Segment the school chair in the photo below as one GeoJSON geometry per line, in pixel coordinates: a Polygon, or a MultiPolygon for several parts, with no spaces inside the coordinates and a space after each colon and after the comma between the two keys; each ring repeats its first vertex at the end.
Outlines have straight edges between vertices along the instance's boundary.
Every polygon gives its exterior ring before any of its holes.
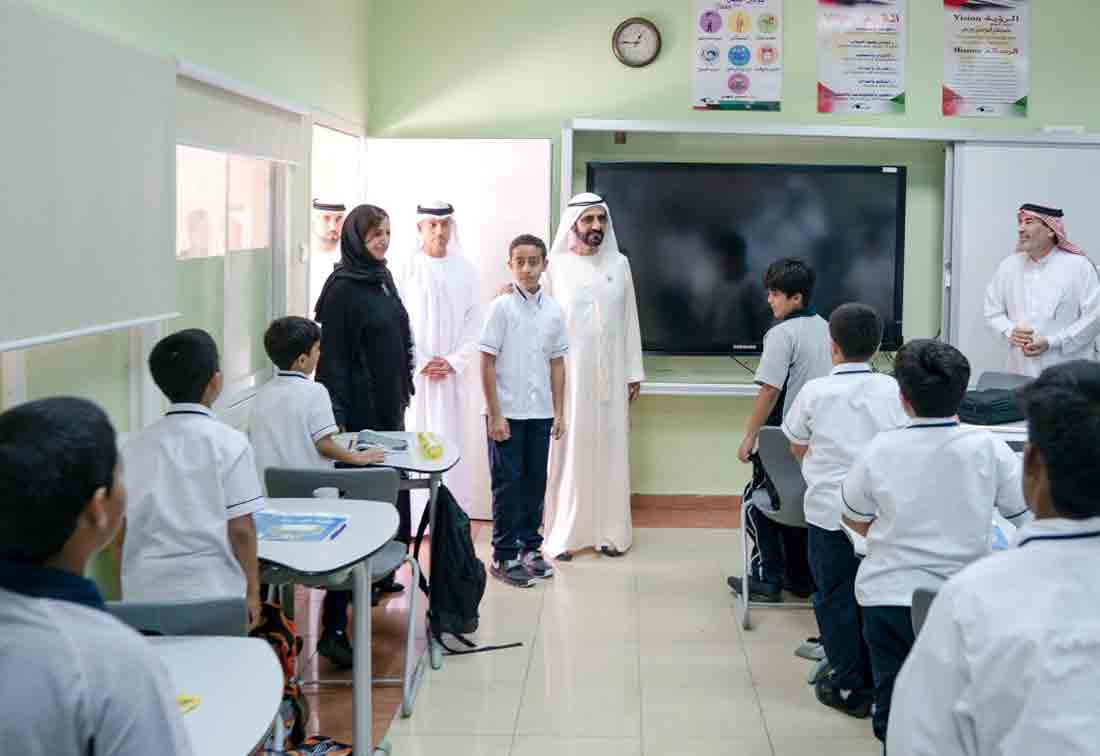
{"type": "Polygon", "coordinates": [[[248,629],[247,603],[245,597],[225,597],[211,599],[144,602],[110,601],[106,603],[107,611],[124,623],[146,635],[169,636],[246,636],[248,629]]]}
{"type": "MultiPolygon", "coordinates": [[[[341,498],[387,502],[396,507],[399,485],[399,474],[391,468],[370,468],[329,470],[270,467],[265,470],[265,481],[269,498],[312,498],[321,489],[337,489],[341,498]]],[[[372,682],[383,685],[399,685],[403,686],[402,715],[408,718],[412,713],[420,665],[414,661],[418,594],[420,578],[419,564],[407,552],[406,545],[394,539],[372,557],[372,584],[380,582],[405,563],[410,565],[409,607],[403,677],[375,677],[372,682]]],[[[308,576],[261,564],[261,582],[271,584],[299,584],[316,588],[351,590],[350,573],[327,576],[308,576]]],[[[302,685],[351,685],[349,680],[314,680],[302,680],[302,685]]],[[[318,506],[323,508],[323,499],[319,499],[318,506]]]]}
{"type": "Polygon", "coordinates": [[[1018,388],[1028,383],[1033,380],[1031,377],[1012,373],[995,371],[985,371],[979,375],[976,386],[977,390],[1003,389],[1010,390],[1018,388]]]}
{"type": "MultiPolygon", "coordinates": [[[[778,494],[780,505],[778,511],[771,512],[760,509],[760,513],[779,524],[803,529],[807,527],[804,515],[804,497],[806,486],[799,464],[790,451],[789,442],[779,427],[765,426],[759,431],[757,453],[778,494]]],[[[749,598],[750,548],[747,530],[747,503],[742,501],[740,539],[744,568],[742,572],[743,587],[737,602],[741,604],[741,624],[743,629],[751,629],[750,612],[751,608],[802,609],[813,608],[810,602],[785,602],[777,604],[753,601],[749,598]]]]}
{"type": "Polygon", "coordinates": [[[916,588],[913,593],[911,611],[911,619],[914,635],[918,635],[925,621],[931,605],[937,594],[937,590],[922,588],[916,588]]]}

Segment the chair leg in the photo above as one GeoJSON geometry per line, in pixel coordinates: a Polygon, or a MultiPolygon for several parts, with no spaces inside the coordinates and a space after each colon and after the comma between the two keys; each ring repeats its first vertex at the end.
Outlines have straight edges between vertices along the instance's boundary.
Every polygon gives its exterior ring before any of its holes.
{"type": "Polygon", "coordinates": [[[741,606],[741,627],[745,630],[751,630],[749,598],[749,585],[750,561],[747,530],[747,516],[746,512],[748,504],[742,500],[740,514],[740,542],[743,562],[742,577],[742,589],[737,601],[741,606]]]}
{"type": "Polygon", "coordinates": [[[423,655],[417,655],[415,651],[417,611],[417,595],[419,591],[420,571],[418,563],[408,555],[404,561],[410,565],[411,573],[411,590],[405,652],[403,684],[403,695],[401,711],[403,719],[411,716],[416,697],[423,672],[423,655]]]}

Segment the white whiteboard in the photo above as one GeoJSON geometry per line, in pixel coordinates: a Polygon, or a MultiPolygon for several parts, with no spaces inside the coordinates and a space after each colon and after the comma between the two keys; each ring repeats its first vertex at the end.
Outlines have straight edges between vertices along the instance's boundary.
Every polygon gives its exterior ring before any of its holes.
{"type": "Polygon", "coordinates": [[[0,277],[0,352],[168,315],[176,308],[174,241],[174,146],[175,66],[172,61],[137,52],[21,3],[0,0],[0,100],[5,106],[0,153],[0,226],[3,230],[3,271],[0,277]]]}
{"type": "MultiPolygon", "coordinates": [[[[512,280],[506,265],[510,240],[526,232],[542,237],[549,247],[551,200],[551,141],[542,139],[366,139],[366,201],[383,208],[391,215],[392,241],[387,257],[391,269],[398,270],[405,257],[416,249],[416,208],[419,203],[442,200],[453,204],[464,255],[478,268],[482,302],[489,303],[503,284],[512,280]]],[[[485,432],[474,423],[468,436],[461,442],[463,465],[473,465],[474,490],[482,493],[475,501],[462,503],[472,518],[491,519],[491,508],[485,432]]],[[[478,371],[470,371],[468,390],[474,398],[473,405],[480,407],[481,395],[478,371]]]]}
{"type": "Polygon", "coordinates": [[[1001,261],[1015,250],[1017,234],[1016,212],[1024,202],[1063,208],[1069,238],[1084,248],[1094,263],[1100,258],[1100,221],[1095,194],[1096,181],[1100,174],[1100,148],[1087,146],[1004,145],[967,143],[955,147],[950,295],[951,310],[948,340],[966,354],[971,364],[972,381],[985,370],[1003,370],[1008,347],[986,325],[983,312],[984,291],[1001,261]]]}

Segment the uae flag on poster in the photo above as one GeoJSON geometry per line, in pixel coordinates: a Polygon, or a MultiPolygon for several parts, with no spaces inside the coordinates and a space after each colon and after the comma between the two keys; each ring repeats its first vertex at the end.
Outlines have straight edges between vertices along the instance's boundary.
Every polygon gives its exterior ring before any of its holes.
{"type": "Polygon", "coordinates": [[[905,113],[906,0],[817,0],[817,33],[818,113],[905,113]]]}
{"type": "Polygon", "coordinates": [[[943,116],[1004,117],[1026,117],[1028,112],[1031,5],[1031,0],[944,0],[945,22],[945,68],[942,98],[943,116]]]}

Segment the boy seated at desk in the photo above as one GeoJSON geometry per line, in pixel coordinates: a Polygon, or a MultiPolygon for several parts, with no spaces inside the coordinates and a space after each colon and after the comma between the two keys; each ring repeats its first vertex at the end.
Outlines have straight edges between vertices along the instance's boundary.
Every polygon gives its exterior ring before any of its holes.
{"type": "Polygon", "coordinates": [[[870,362],[880,345],[884,326],[874,308],[853,302],[836,308],[829,319],[833,368],[829,375],[806,382],[783,422],[782,429],[801,465],[807,488],[804,499],[810,569],[817,589],[812,601],[826,655],[833,671],[830,677],[815,684],[815,694],[820,702],[855,717],[866,717],[871,710],[873,682],[869,653],[863,637],[860,609],[855,596],[855,580],[860,561],[841,525],[843,506],[840,486],[861,451],[881,431],[904,427],[908,420],[900,401],[898,384],[891,376],[873,373],[870,362]]]}
{"type": "MultiPolygon", "coordinates": [[[[385,462],[384,450],[351,451],[337,442],[335,436],[338,430],[328,389],[310,378],[320,358],[321,328],[314,322],[303,317],[291,316],[274,320],[267,329],[264,339],[265,352],[278,369],[278,375],[263,386],[256,395],[249,419],[249,436],[254,448],[260,475],[269,467],[332,469],[336,461],[358,466],[385,462]]],[[[346,632],[347,597],[332,595],[350,593],[344,590],[326,593],[318,652],[338,667],[347,668],[353,666],[353,650],[346,632]]],[[[392,593],[397,584],[390,579],[384,583],[392,593]]],[[[373,588],[376,594],[383,590],[377,583],[373,588]]]]}
{"type": "Polygon", "coordinates": [[[171,403],[164,417],[131,437],[123,450],[125,484],[130,494],[130,506],[122,534],[122,594],[126,601],[156,601],[226,597],[247,597],[250,627],[260,619],[260,606],[256,533],[252,516],[265,503],[250,443],[244,434],[219,421],[210,410],[222,389],[218,350],[212,336],[200,329],[187,329],[165,337],[153,347],[148,363],[153,379],[171,403]]]}
{"type": "Polygon", "coordinates": [[[6,709],[0,720],[0,738],[5,752],[39,756],[86,756],[90,754],[144,756],[150,752],[186,756],[192,752],[168,674],[148,641],[110,615],[95,584],[82,576],[90,557],[111,542],[123,522],[127,494],[120,475],[114,429],[102,409],[83,399],[56,397],[25,403],[0,415],[0,629],[0,692],[6,709]]]}
{"type": "Polygon", "coordinates": [[[503,294],[492,301],[480,339],[482,389],[485,398],[493,506],[493,560],[490,573],[500,581],[516,587],[530,587],[535,579],[551,579],[553,570],[540,551],[544,539],[538,530],[542,524],[551,438],[560,439],[566,430],[563,411],[567,333],[563,309],[540,286],[540,278],[547,266],[547,248],[540,238],[524,234],[510,243],[508,263],[516,284],[509,293],[503,294]]]}
{"type": "Polygon", "coordinates": [[[894,370],[905,412],[914,420],[907,428],[880,433],[868,446],[842,484],[845,523],[866,538],[867,555],[859,567],[854,590],[863,612],[864,636],[869,647],[875,688],[874,734],[885,741],[894,680],[914,643],[911,615],[912,595],[916,588],[936,589],[967,565],[991,553],[993,509],[1017,526],[1031,518],[1021,490],[1021,461],[1005,442],[985,429],[960,426],[957,414],[969,381],[970,367],[965,355],[951,345],[933,340],[913,340],[902,347],[896,355],[894,370]]]}
{"type": "MultiPolygon", "coordinates": [[[[754,481],[766,473],[756,452],[758,436],[762,425],[778,426],[808,380],[828,375],[832,367],[828,324],[815,310],[812,299],[816,275],[809,265],[797,258],[782,258],[770,264],[764,276],[768,304],[778,322],[765,334],[762,352],[754,379],[759,388],[737,457],[743,463],[752,463],[754,481]]],[[[750,600],[776,603],[783,602],[783,589],[800,598],[809,598],[815,590],[807,558],[807,530],[776,523],[752,505],[745,508],[746,530],[753,541],[748,584],[750,600]]],[[[742,588],[742,576],[729,576],[726,583],[734,593],[740,595],[742,588]]]]}
{"type": "Polygon", "coordinates": [[[1100,688],[1095,674],[1100,662],[1100,469],[1100,365],[1080,360],[1048,368],[1036,380],[1018,391],[1030,430],[1023,466],[1023,491],[1035,518],[1017,532],[1016,546],[963,569],[940,590],[896,683],[888,739],[889,753],[921,756],[964,754],[971,756],[1089,755],[1097,753],[1100,724],[1100,688]]]}

